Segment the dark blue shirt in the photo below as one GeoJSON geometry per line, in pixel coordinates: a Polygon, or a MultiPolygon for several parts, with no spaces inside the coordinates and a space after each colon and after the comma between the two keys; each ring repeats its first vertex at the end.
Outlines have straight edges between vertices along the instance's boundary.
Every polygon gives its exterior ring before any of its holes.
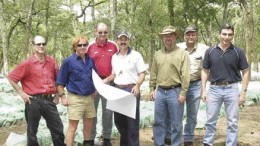
{"type": "Polygon", "coordinates": [[[210,48],[206,51],[203,63],[203,68],[208,69],[209,69],[209,79],[207,79],[211,82],[238,82],[242,80],[240,70],[243,70],[248,68],[249,66],[247,62],[246,57],[242,49],[237,47],[232,44],[231,45],[225,52],[217,45],[212,48],[210,48]]]}
{"type": "Polygon", "coordinates": [[[91,58],[86,54],[86,62],[83,61],[81,57],[79,57],[75,52],[74,54],[65,59],[62,65],[58,74],[57,80],[57,84],[65,86],[69,92],[76,94],[85,96],[91,94],[96,91],[95,90],[94,84],[92,78],[92,70],[93,68],[96,72],[96,68],[93,59],[91,58]]]}

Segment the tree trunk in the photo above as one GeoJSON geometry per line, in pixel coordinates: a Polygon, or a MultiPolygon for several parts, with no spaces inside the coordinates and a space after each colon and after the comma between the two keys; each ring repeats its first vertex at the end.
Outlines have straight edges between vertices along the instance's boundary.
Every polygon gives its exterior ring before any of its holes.
{"type": "Polygon", "coordinates": [[[8,72],[8,55],[7,40],[6,41],[7,37],[6,26],[6,22],[4,10],[4,5],[3,1],[0,1],[0,15],[1,13],[0,17],[1,29],[2,47],[1,45],[3,52],[3,68],[0,70],[6,75],[8,72]]]}
{"type": "Polygon", "coordinates": [[[168,10],[170,17],[169,15],[170,24],[174,26],[175,25],[174,14],[175,16],[174,9],[174,0],[168,0],[168,10]]]}
{"type": "MultiPolygon", "coordinates": [[[[245,33],[246,37],[245,36],[246,40],[246,54],[247,58],[250,68],[251,68],[251,49],[254,48],[255,41],[254,36],[255,36],[254,27],[253,9],[253,5],[251,0],[240,0],[241,3],[244,9],[244,11],[243,11],[246,17],[245,18],[246,23],[245,21],[246,26],[245,24],[246,29],[245,33]]],[[[250,71],[250,77],[251,75],[251,70],[250,71]]]]}
{"type": "Polygon", "coordinates": [[[45,7],[46,11],[45,20],[45,25],[46,33],[45,31],[46,35],[45,37],[47,42],[48,42],[49,31],[48,30],[48,24],[49,20],[48,22],[49,18],[48,20],[49,16],[49,12],[50,0],[47,0],[46,3],[46,9],[45,7]]]}
{"type": "Polygon", "coordinates": [[[28,53],[27,56],[30,56],[32,53],[32,48],[30,44],[31,44],[31,39],[32,41],[31,37],[32,27],[32,17],[33,9],[35,2],[35,0],[31,0],[30,5],[30,7],[28,9],[27,19],[26,26],[25,43],[25,47],[28,49],[28,53]]]}
{"type": "Polygon", "coordinates": [[[114,38],[114,34],[116,33],[115,30],[116,21],[117,7],[117,0],[110,0],[110,10],[111,22],[111,26],[110,31],[112,36],[110,37],[114,38]]]}
{"type": "Polygon", "coordinates": [[[91,2],[93,5],[91,9],[91,13],[92,21],[95,21],[95,0],[91,0],[91,2]]]}

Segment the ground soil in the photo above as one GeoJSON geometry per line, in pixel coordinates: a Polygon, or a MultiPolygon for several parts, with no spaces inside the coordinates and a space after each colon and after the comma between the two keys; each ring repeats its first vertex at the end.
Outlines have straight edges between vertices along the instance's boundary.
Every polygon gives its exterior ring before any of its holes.
{"type": "MultiPolygon", "coordinates": [[[[239,146],[260,146],[260,105],[255,105],[253,106],[245,107],[241,110],[240,114],[239,129],[239,137],[238,135],[239,146]]],[[[11,132],[14,132],[20,134],[24,133],[26,130],[26,123],[22,122],[15,125],[8,127],[0,127],[0,146],[3,146],[7,138],[11,132]]],[[[225,117],[223,117],[219,119],[217,126],[217,132],[214,146],[224,146],[225,139],[226,133],[226,122],[225,117]]],[[[153,145],[153,141],[151,140],[152,134],[152,128],[148,128],[146,129],[141,129],[140,132],[140,136],[141,146],[151,146],[153,145]]],[[[202,142],[204,131],[203,129],[196,129],[196,134],[194,146],[202,146],[202,142]]],[[[114,146],[119,146],[119,139],[114,139],[112,142],[114,146]]]]}

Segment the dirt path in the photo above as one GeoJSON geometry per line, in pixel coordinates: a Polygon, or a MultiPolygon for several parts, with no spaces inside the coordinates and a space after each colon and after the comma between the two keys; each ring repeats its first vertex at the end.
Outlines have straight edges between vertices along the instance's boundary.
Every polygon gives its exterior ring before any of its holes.
{"type": "MultiPolygon", "coordinates": [[[[260,146],[260,106],[258,105],[259,106],[254,106],[246,107],[240,112],[239,131],[239,136],[238,140],[239,142],[239,146],[260,146]]],[[[21,134],[25,132],[26,130],[26,124],[24,123],[20,123],[20,124],[9,127],[0,127],[0,146],[3,146],[6,140],[10,133],[11,132],[13,132],[21,134]]],[[[224,146],[226,131],[226,122],[225,117],[219,119],[217,126],[217,133],[214,146],[224,146]]],[[[140,130],[140,134],[141,146],[151,146],[153,145],[153,141],[151,140],[152,134],[152,128],[148,128],[146,129],[142,129],[140,130]]],[[[202,146],[202,142],[204,131],[203,129],[199,130],[198,128],[196,131],[195,143],[194,146],[202,146]]],[[[116,139],[111,142],[113,142],[113,146],[119,146],[119,141],[120,140],[116,139]]]]}

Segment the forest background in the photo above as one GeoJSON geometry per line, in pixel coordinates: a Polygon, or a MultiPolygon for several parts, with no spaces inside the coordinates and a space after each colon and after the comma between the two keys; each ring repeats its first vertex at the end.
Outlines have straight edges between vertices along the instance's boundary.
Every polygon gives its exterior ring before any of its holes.
{"type": "MultiPolygon", "coordinates": [[[[260,0],[69,0],[0,0],[0,46],[1,50],[0,55],[0,69],[2,73],[6,74],[15,66],[33,53],[31,44],[32,38],[36,35],[42,35],[48,39],[47,52],[55,57],[56,60],[61,64],[64,58],[72,54],[71,39],[77,35],[84,35],[90,40],[95,39],[94,31],[95,25],[99,22],[104,22],[109,25],[110,31],[109,39],[114,40],[116,33],[121,30],[127,30],[131,35],[131,46],[142,54],[146,63],[151,64],[153,55],[155,51],[160,49],[162,44],[157,34],[162,30],[164,26],[173,25],[179,28],[182,33],[186,26],[191,25],[196,25],[199,29],[199,41],[211,46],[217,43],[218,39],[219,27],[224,23],[232,23],[235,27],[235,32],[234,43],[244,49],[248,58],[248,61],[252,63],[252,69],[258,72],[258,66],[260,46],[260,16],[260,0]]],[[[183,41],[183,32],[177,41],[179,42],[183,41]]]]}

